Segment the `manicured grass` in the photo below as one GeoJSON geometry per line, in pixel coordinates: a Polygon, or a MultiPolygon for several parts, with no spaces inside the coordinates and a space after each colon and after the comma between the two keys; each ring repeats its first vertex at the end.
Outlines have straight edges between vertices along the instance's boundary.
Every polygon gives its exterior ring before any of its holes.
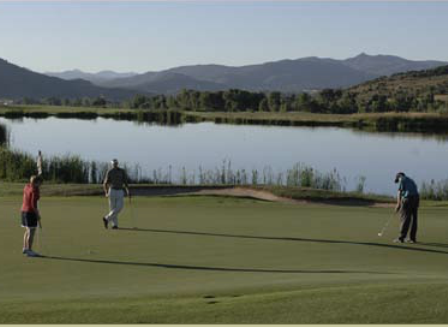
{"type": "Polygon", "coordinates": [[[0,198],[1,227],[0,232],[1,261],[0,274],[0,323],[448,323],[448,243],[446,232],[448,228],[448,209],[436,207],[421,208],[420,240],[425,244],[397,245],[390,242],[395,236],[398,223],[394,220],[383,239],[376,235],[391,214],[390,209],[320,205],[302,205],[274,203],[251,200],[213,197],[170,197],[134,198],[133,209],[128,206],[120,217],[121,231],[104,230],[101,219],[106,210],[105,200],[99,197],[43,198],[41,205],[44,228],[37,248],[46,258],[25,258],[21,253],[22,231],[19,226],[20,196],[0,198]]]}

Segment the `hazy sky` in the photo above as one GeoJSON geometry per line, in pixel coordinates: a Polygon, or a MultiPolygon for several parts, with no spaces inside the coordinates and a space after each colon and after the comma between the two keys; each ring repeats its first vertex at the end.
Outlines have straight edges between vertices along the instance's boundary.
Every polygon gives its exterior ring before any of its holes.
{"type": "Polygon", "coordinates": [[[393,54],[412,59],[429,59],[448,60],[448,2],[278,2],[215,1],[175,2],[15,2],[0,2],[0,58],[37,71],[58,71],[78,68],[87,71],[97,71],[105,69],[142,72],[182,65],[216,63],[236,66],[288,58],[293,59],[308,56],[330,57],[342,59],[364,52],[371,54],[393,54]]]}

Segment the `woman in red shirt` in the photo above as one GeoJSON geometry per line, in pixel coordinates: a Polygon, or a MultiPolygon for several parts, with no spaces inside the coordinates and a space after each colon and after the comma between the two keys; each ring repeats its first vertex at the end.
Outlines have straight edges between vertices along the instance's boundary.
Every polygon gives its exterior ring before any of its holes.
{"type": "Polygon", "coordinates": [[[21,210],[22,221],[22,225],[25,229],[23,249],[23,254],[32,257],[39,256],[38,254],[32,251],[32,247],[35,233],[35,230],[39,223],[40,227],[40,216],[37,204],[40,197],[40,187],[42,183],[42,179],[40,177],[32,176],[30,179],[30,183],[24,187],[23,196],[23,202],[21,210]]]}

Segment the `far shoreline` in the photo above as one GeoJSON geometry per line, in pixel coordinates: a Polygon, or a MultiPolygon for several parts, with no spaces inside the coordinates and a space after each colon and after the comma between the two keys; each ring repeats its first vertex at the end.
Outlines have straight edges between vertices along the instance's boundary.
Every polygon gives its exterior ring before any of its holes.
{"type": "Polygon", "coordinates": [[[331,127],[348,128],[373,132],[394,132],[432,134],[448,134],[448,115],[435,113],[403,113],[389,112],[385,113],[341,114],[321,114],[302,112],[273,113],[269,112],[211,112],[187,111],[178,109],[156,110],[149,110],[122,108],[67,107],[59,106],[8,106],[0,108],[0,117],[7,119],[17,119],[26,118],[43,119],[51,117],[66,119],[70,118],[77,119],[90,119],[105,118],[118,120],[157,123],[167,125],[177,125],[188,123],[213,122],[217,124],[253,125],[268,126],[313,127],[331,127]]]}

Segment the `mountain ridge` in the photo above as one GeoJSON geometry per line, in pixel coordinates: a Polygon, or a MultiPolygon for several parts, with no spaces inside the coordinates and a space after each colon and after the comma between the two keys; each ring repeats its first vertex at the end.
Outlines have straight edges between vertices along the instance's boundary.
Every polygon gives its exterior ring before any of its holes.
{"type": "Polygon", "coordinates": [[[383,76],[388,76],[397,73],[415,70],[428,69],[447,64],[448,62],[430,60],[420,61],[415,61],[391,55],[369,55],[364,52],[354,57],[343,59],[324,58],[313,56],[295,59],[285,59],[257,64],[238,66],[232,66],[216,64],[203,64],[179,66],[160,71],[152,71],[122,78],[113,79],[99,82],[98,85],[105,87],[117,87],[145,91],[150,91],[149,87],[163,93],[174,93],[191,84],[200,85],[200,90],[207,90],[214,91],[218,87],[223,89],[238,88],[253,91],[270,91],[299,92],[329,88],[346,88],[383,76]],[[178,73],[179,81],[174,80],[164,89],[161,85],[157,85],[159,78],[162,85],[166,82],[167,74],[178,73]]]}
{"type": "Polygon", "coordinates": [[[346,89],[381,77],[412,71],[430,69],[448,64],[448,62],[429,60],[414,61],[391,55],[370,55],[362,53],[357,56],[341,60],[329,58],[309,57],[294,59],[286,59],[238,67],[214,64],[186,65],[159,71],[152,71],[140,74],[122,73],[106,70],[95,73],[86,73],[76,69],[64,72],[72,75],[72,79],[66,80],[57,77],[45,75],[11,63],[0,58],[0,97],[15,99],[27,97],[34,98],[56,97],[63,98],[74,98],[103,96],[112,100],[128,99],[137,94],[174,94],[184,89],[192,89],[200,91],[213,91],[233,89],[262,92],[278,91],[288,93],[296,93],[326,89],[346,89]],[[94,83],[78,77],[89,76],[95,79],[94,83]]]}

